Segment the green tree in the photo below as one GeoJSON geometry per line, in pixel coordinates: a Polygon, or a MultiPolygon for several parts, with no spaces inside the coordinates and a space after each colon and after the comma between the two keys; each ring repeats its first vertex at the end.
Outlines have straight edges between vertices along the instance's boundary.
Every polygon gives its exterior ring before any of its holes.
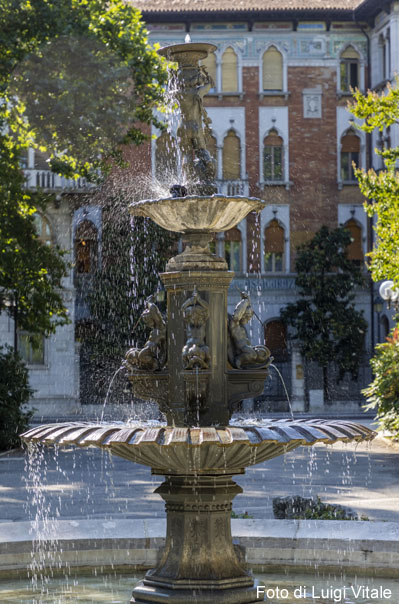
{"type": "Polygon", "coordinates": [[[324,225],[315,235],[311,241],[299,247],[295,264],[297,276],[296,281],[299,297],[298,301],[287,306],[281,313],[282,320],[296,330],[291,337],[299,341],[301,352],[306,359],[317,362],[323,371],[323,388],[326,401],[330,399],[328,384],[328,365],[333,362],[338,366],[340,380],[347,371],[355,378],[364,347],[364,338],[367,327],[363,314],[355,309],[353,288],[363,284],[363,277],[359,268],[347,257],[347,248],[351,241],[350,233],[343,227],[331,230],[324,225]]]}
{"type": "Polygon", "coordinates": [[[362,391],[367,400],[366,410],[371,409],[377,409],[377,417],[381,426],[392,433],[397,440],[399,437],[399,328],[395,327],[385,342],[377,344],[375,357],[371,360],[371,365],[374,375],[374,380],[367,388],[362,391]]]}
{"type": "Polygon", "coordinates": [[[61,281],[67,270],[62,251],[42,244],[34,228],[34,214],[39,210],[45,212],[49,197],[26,189],[20,163],[22,154],[29,146],[48,153],[50,169],[68,176],[82,175],[94,180],[100,172],[106,175],[114,163],[123,161],[123,146],[132,143],[140,144],[146,137],[144,125],[157,124],[153,110],[161,101],[165,79],[164,62],[150,46],[138,11],[120,0],[3,0],[0,16],[0,311],[4,310],[10,298],[16,307],[19,326],[33,332],[49,333],[68,320],[60,291],[61,281]]]}
{"type": "Polygon", "coordinates": [[[27,429],[32,412],[27,410],[26,406],[33,392],[30,388],[28,382],[28,372],[24,364],[14,351],[0,347],[0,374],[2,379],[0,381],[0,450],[6,450],[20,446],[19,434],[27,429]]]}
{"type": "MultiPolygon", "coordinates": [[[[392,279],[397,287],[399,287],[399,173],[397,166],[399,158],[399,147],[391,147],[385,143],[384,148],[374,151],[383,158],[384,169],[379,171],[372,170],[355,169],[361,191],[366,198],[365,208],[369,216],[375,216],[377,220],[375,226],[376,244],[369,254],[371,260],[370,267],[372,277],[374,281],[386,279],[392,279]]],[[[359,127],[368,133],[378,130],[387,134],[389,128],[393,125],[399,125],[399,81],[397,78],[394,86],[388,84],[386,91],[380,94],[370,91],[366,94],[362,94],[359,90],[355,90],[353,102],[349,104],[349,109],[357,118],[365,120],[359,127]]]]}

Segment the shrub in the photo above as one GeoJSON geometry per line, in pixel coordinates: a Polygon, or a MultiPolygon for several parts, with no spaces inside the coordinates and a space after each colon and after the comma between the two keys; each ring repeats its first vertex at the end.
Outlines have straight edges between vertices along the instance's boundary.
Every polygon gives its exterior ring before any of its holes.
{"type": "Polygon", "coordinates": [[[395,327],[386,339],[386,342],[376,345],[376,355],[371,360],[371,365],[374,375],[374,380],[367,388],[362,391],[365,396],[368,403],[364,408],[367,410],[377,408],[377,418],[384,429],[388,430],[393,434],[394,438],[399,440],[399,328],[395,327]]]}
{"type": "Polygon", "coordinates": [[[12,349],[0,347],[0,450],[7,450],[20,446],[20,441],[19,434],[26,430],[33,412],[26,409],[26,405],[34,391],[29,386],[27,368],[21,359],[12,349]]]}

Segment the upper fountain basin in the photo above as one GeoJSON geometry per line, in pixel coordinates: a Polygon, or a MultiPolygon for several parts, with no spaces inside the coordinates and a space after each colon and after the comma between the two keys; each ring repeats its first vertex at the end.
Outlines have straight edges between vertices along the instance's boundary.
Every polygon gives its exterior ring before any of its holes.
{"type": "Polygon", "coordinates": [[[266,202],[260,199],[242,196],[227,197],[215,194],[210,196],[192,196],[151,200],[145,200],[131,203],[129,207],[130,213],[134,216],[142,216],[150,218],[164,229],[181,233],[196,232],[217,232],[226,231],[234,227],[252,211],[260,212],[266,206],[266,202]]]}
{"type": "Polygon", "coordinates": [[[158,54],[178,63],[181,67],[194,66],[201,60],[205,59],[208,55],[210,53],[214,52],[217,48],[216,46],[210,43],[205,43],[191,43],[177,44],[164,47],[158,50],[158,54]]]}
{"type": "Polygon", "coordinates": [[[257,424],[220,427],[176,427],[159,424],[155,426],[120,424],[68,423],[46,425],[34,428],[22,435],[23,441],[66,446],[73,444],[82,447],[94,446],[105,449],[118,456],[138,463],[152,467],[154,473],[163,474],[235,474],[242,473],[247,466],[253,465],[283,454],[301,445],[311,446],[317,443],[333,444],[339,441],[343,442],[371,440],[376,436],[375,432],[362,425],[347,421],[327,420],[265,420],[257,424]]]}

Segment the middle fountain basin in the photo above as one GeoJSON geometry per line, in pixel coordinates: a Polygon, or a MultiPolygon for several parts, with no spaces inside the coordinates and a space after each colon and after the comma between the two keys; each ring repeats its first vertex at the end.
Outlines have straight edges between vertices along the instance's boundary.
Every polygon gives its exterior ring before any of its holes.
{"type": "Polygon", "coordinates": [[[173,427],[160,424],[148,427],[142,425],[85,423],[81,422],[60,424],[51,424],[34,428],[21,436],[26,441],[62,446],[73,445],[80,447],[95,446],[106,450],[118,456],[152,468],[155,474],[239,474],[244,472],[247,467],[286,453],[302,445],[311,446],[317,443],[333,444],[337,442],[372,440],[376,433],[365,426],[348,421],[314,420],[265,420],[256,425],[217,427],[173,427]]]}

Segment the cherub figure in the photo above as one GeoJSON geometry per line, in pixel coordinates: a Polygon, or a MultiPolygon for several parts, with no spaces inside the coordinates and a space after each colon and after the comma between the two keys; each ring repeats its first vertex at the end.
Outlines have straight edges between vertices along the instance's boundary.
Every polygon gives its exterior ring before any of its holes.
{"type": "Polygon", "coordinates": [[[238,369],[245,368],[259,368],[267,366],[270,362],[270,352],[267,347],[261,345],[253,346],[252,345],[245,326],[252,318],[254,314],[251,304],[250,297],[246,292],[241,292],[241,300],[237,305],[232,316],[229,317],[228,327],[229,329],[229,347],[228,354],[229,360],[232,366],[238,369]]]}
{"type": "Polygon", "coordinates": [[[130,370],[138,369],[150,371],[155,371],[161,369],[164,365],[166,361],[166,324],[159,310],[154,301],[154,296],[150,296],[146,301],[146,307],[140,318],[151,331],[150,335],[143,348],[132,348],[126,353],[125,360],[126,365],[130,370]]]}
{"type": "Polygon", "coordinates": [[[183,351],[183,364],[185,369],[193,369],[197,367],[201,369],[209,369],[209,347],[205,343],[206,329],[206,325],[209,315],[209,305],[199,295],[195,288],[193,294],[182,306],[183,315],[186,326],[187,339],[183,351]]]}

